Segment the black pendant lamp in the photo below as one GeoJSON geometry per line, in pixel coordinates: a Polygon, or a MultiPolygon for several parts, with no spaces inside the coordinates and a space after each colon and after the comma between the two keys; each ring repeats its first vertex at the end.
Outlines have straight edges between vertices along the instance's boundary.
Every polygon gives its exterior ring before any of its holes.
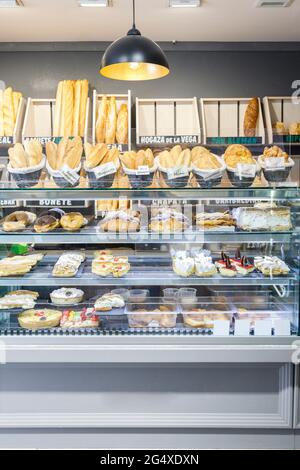
{"type": "Polygon", "coordinates": [[[133,0],[133,27],[128,31],[127,36],[121,38],[112,43],[105,52],[102,59],[100,72],[104,77],[117,80],[139,81],[156,79],[164,77],[170,73],[168,62],[164,53],[160,47],[153,41],[141,35],[140,31],[136,29],[135,22],[135,0],[133,0]]]}

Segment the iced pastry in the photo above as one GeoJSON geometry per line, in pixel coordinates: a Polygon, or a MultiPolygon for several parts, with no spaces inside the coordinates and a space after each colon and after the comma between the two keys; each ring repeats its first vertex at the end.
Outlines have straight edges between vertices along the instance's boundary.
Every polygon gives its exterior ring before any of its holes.
{"type": "Polygon", "coordinates": [[[241,207],[233,210],[233,216],[236,221],[237,227],[243,230],[248,231],[262,230],[269,231],[289,231],[292,227],[290,207],[280,207],[273,205],[259,203],[254,205],[254,207],[241,207]]]}
{"type": "Polygon", "coordinates": [[[214,213],[206,212],[201,212],[197,213],[196,220],[196,225],[198,229],[203,230],[224,230],[230,228],[235,227],[235,221],[229,211],[223,212],[212,212],[214,213]]]}
{"type": "Polygon", "coordinates": [[[84,293],[82,290],[74,288],[59,288],[61,289],[54,290],[50,295],[51,300],[53,304],[58,305],[72,305],[80,303],[83,299],[84,293]]]}
{"type": "Polygon", "coordinates": [[[60,323],[61,328],[65,329],[80,328],[98,328],[100,321],[99,316],[95,315],[95,310],[92,308],[85,308],[80,311],[68,310],[63,312],[60,323]]]}
{"type": "Polygon", "coordinates": [[[179,276],[184,277],[188,277],[195,273],[195,263],[194,259],[188,256],[186,257],[181,257],[177,256],[173,258],[173,269],[175,273],[179,276]]]}
{"type": "Polygon", "coordinates": [[[46,328],[51,328],[55,327],[59,325],[62,314],[61,312],[56,310],[47,309],[33,310],[33,309],[24,312],[18,315],[18,322],[22,328],[30,329],[34,330],[46,328]]]}
{"type": "Polygon", "coordinates": [[[60,222],[58,219],[51,215],[44,215],[40,217],[38,217],[34,226],[34,230],[38,233],[46,233],[52,231],[53,231],[59,227],[60,227],[60,222]]]}
{"type": "Polygon", "coordinates": [[[39,296],[38,292],[23,290],[19,290],[17,291],[13,291],[8,293],[0,299],[0,309],[13,309],[17,308],[26,309],[32,309],[35,307],[36,301],[39,296]]]}
{"type": "Polygon", "coordinates": [[[123,298],[119,295],[115,294],[104,294],[103,296],[97,299],[94,306],[97,311],[110,311],[115,308],[122,308],[125,306],[125,302],[123,298]]]}
{"type": "Polygon", "coordinates": [[[288,266],[284,261],[279,258],[275,256],[258,256],[254,258],[254,264],[255,268],[259,270],[263,274],[270,277],[275,276],[286,275],[290,272],[290,268],[288,266]]]}
{"type": "Polygon", "coordinates": [[[80,266],[85,259],[85,255],[80,252],[72,252],[66,253],[60,256],[53,269],[52,275],[56,277],[72,277],[76,276],[80,266]]]}
{"type": "Polygon", "coordinates": [[[195,272],[196,276],[203,277],[210,277],[214,276],[217,272],[216,268],[212,260],[212,257],[206,255],[202,253],[199,253],[195,258],[194,262],[195,264],[195,272]]]}
{"type": "Polygon", "coordinates": [[[237,270],[234,264],[232,264],[230,258],[225,255],[225,259],[221,259],[223,260],[217,262],[217,265],[219,273],[224,277],[235,277],[237,274],[237,270]]]}

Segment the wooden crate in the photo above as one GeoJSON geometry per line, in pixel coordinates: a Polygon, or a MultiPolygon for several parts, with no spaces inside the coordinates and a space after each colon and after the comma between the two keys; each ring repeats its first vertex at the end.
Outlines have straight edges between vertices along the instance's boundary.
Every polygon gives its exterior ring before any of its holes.
{"type": "Polygon", "coordinates": [[[167,145],[185,144],[191,146],[201,144],[201,133],[199,113],[197,103],[197,97],[184,99],[170,98],[164,99],[156,98],[150,99],[136,98],[136,141],[137,145],[148,146],[160,146],[167,145]]]}
{"type": "Polygon", "coordinates": [[[288,127],[294,122],[300,123],[300,99],[289,96],[283,97],[264,97],[263,100],[266,123],[268,141],[269,145],[275,143],[284,144],[286,143],[300,145],[300,135],[280,134],[276,134],[273,129],[276,122],[283,122],[288,127]]]}
{"type": "Polygon", "coordinates": [[[0,137],[0,146],[7,147],[16,143],[17,143],[21,142],[22,134],[22,129],[25,111],[26,105],[26,101],[27,100],[22,97],[20,100],[16,121],[13,134],[14,135],[10,136],[0,137]]]}
{"type": "Polygon", "coordinates": [[[128,144],[111,144],[107,146],[112,147],[118,148],[122,152],[129,150],[131,150],[131,111],[132,103],[131,92],[129,89],[127,94],[97,94],[97,90],[94,90],[93,95],[93,101],[92,134],[92,142],[94,146],[96,143],[96,130],[97,112],[99,104],[103,96],[107,96],[108,99],[112,96],[116,97],[117,108],[118,112],[122,104],[127,104],[128,110],[128,144]]]}
{"type": "Polygon", "coordinates": [[[204,145],[227,145],[235,143],[249,145],[265,144],[265,132],[262,111],[261,102],[259,98],[259,115],[257,123],[256,137],[246,137],[244,133],[244,117],[250,98],[201,98],[200,101],[202,125],[203,129],[204,145]]]}
{"type": "MultiPolygon", "coordinates": [[[[56,99],[38,99],[28,98],[22,133],[22,140],[23,144],[26,140],[37,139],[44,145],[50,141],[60,142],[61,137],[53,137],[53,129],[55,110],[56,99]]],[[[88,97],[86,112],[85,133],[84,138],[86,141],[89,127],[89,116],[90,100],[88,97]]]]}

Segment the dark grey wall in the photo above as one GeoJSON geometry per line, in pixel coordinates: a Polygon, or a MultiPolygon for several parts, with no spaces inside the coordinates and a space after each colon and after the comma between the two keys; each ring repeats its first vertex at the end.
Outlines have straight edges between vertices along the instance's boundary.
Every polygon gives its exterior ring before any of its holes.
{"type": "Polygon", "coordinates": [[[102,54],[103,45],[88,47],[79,43],[70,44],[65,47],[50,44],[31,47],[24,45],[9,45],[2,43],[0,47],[0,78],[30,97],[54,97],[57,83],[60,79],[87,78],[99,92],[122,92],[130,88],[134,96],[145,97],[227,97],[277,95],[287,95],[291,93],[291,84],[293,80],[300,79],[300,48],[298,43],[258,45],[251,43],[246,47],[243,43],[234,45],[218,44],[205,47],[200,44],[186,44],[177,46],[165,45],[171,68],[171,76],[158,81],[137,83],[131,82],[118,82],[102,78],[97,72],[102,54]],[[53,49],[61,49],[54,52],[53,49]]]}

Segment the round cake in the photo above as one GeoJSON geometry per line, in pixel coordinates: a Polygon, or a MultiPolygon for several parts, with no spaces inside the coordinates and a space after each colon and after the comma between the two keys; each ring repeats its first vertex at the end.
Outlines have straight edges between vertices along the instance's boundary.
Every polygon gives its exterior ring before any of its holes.
{"type": "Polygon", "coordinates": [[[28,310],[18,315],[18,321],[21,327],[23,328],[35,330],[37,329],[50,328],[58,326],[60,322],[62,314],[61,312],[56,310],[46,309],[37,310],[31,309],[33,310],[28,310]]]}
{"type": "Polygon", "coordinates": [[[53,304],[58,305],[72,305],[80,303],[83,299],[84,293],[82,290],[74,288],[62,288],[54,291],[50,294],[50,297],[53,304]]]}

